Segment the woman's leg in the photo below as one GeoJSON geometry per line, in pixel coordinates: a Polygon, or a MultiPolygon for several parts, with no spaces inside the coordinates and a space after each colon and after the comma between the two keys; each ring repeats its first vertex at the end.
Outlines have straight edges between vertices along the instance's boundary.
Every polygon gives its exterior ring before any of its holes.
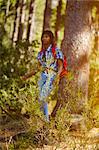
{"type": "Polygon", "coordinates": [[[49,118],[48,107],[48,103],[46,102],[43,103],[43,108],[44,114],[46,118],[46,122],[47,120],[49,123],[49,118]]]}

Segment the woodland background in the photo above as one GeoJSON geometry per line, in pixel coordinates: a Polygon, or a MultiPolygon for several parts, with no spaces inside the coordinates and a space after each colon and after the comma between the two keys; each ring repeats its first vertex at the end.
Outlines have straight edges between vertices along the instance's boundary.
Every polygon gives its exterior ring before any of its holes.
{"type": "MultiPolygon", "coordinates": [[[[41,36],[42,32],[46,29],[50,29],[54,33],[57,44],[62,50],[64,54],[67,58],[68,64],[68,81],[66,87],[66,92],[68,89],[68,95],[69,103],[65,106],[70,108],[73,114],[78,114],[84,108],[82,115],[84,119],[84,127],[81,127],[82,121],[80,122],[81,134],[83,136],[87,133],[92,129],[99,132],[99,85],[99,23],[99,2],[96,0],[26,0],[0,0],[0,142],[0,148],[9,150],[18,149],[31,149],[39,147],[41,149],[44,144],[54,145],[54,147],[56,143],[56,149],[61,145],[57,144],[64,140],[66,144],[72,150],[73,148],[77,149],[78,140],[73,137],[69,135],[69,131],[71,124],[71,120],[72,116],[65,109],[59,110],[56,119],[51,121],[50,125],[46,124],[43,119],[43,114],[39,111],[38,96],[38,92],[37,81],[39,77],[39,72],[33,77],[26,81],[22,81],[20,77],[33,68],[37,70],[37,54],[41,47],[41,36]],[[70,143],[66,142],[68,136],[70,143]],[[46,128],[42,129],[43,125],[46,128]]],[[[49,108],[51,112],[55,104],[57,97],[52,95],[48,98],[49,104],[49,108]]],[[[78,143],[79,148],[88,150],[88,140],[88,136],[86,140],[87,142],[83,141],[81,143],[81,136],[79,145],[78,143]]],[[[97,149],[97,142],[93,144],[92,150],[97,149]]],[[[55,92],[58,91],[56,87],[55,92]]],[[[80,127],[75,127],[76,129],[80,127]]]]}

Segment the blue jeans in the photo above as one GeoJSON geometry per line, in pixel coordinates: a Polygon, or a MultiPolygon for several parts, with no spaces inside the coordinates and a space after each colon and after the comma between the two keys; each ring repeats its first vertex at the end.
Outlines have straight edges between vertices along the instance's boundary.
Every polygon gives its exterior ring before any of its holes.
{"type": "Polygon", "coordinates": [[[49,118],[48,107],[48,103],[47,102],[43,102],[43,112],[45,116],[46,121],[49,122],[49,118]]]}

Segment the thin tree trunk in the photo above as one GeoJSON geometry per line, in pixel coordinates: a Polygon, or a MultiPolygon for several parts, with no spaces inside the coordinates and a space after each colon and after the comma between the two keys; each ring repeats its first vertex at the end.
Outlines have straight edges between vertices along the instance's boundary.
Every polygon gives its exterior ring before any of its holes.
{"type": "MultiPolygon", "coordinates": [[[[79,112],[83,109],[84,104],[87,102],[88,90],[89,71],[89,55],[91,48],[92,37],[91,36],[91,27],[90,29],[91,21],[91,9],[89,5],[88,1],[81,1],[73,0],[69,1],[69,0],[67,2],[66,14],[65,21],[65,25],[64,38],[62,44],[63,53],[67,58],[69,70],[78,73],[78,76],[75,78],[73,78],[77,81],[75,82],[78,87],[78,91],[80,88],[82,92],[81,96],[82,95],[79,99],[80,99],[78,108],[75,109],[79,112]]],[[[61,84],[60,86],[62,86],[61,84]]],[[[76,90],[75,88],[74,90],[76,90]]]]}
{"type": "Polygon", "coordinates": [[[29,41],[30,32],[32,20],[32,18],[34,7],[34,1],[36,0],[32,0],[30,1],[29,12],[28,24],[27,29],[27,36],[26,40],[29,41]]]}
{"type": "Polygon", "coordinates": [[[23,40],[22,39],[23,29],[22,18],[22,14],[23,4],[23,0],[21,0],[20,5],[20,10],[19,19],[18,32],[17,41],[23,40]]]}
{"type": "Polygon", "coordinates": [[[15,16],[14,23],[12,36],[12,40],[14,43],[14,37],[16,28],[17,20],[17,13],[19,5],[19,0],[17,0],[15,8],[16,13],[15,11],[15,16]]]}
{"type": "Polygon", "coordinates": [[[22,22],[24,30],[23,31],[22,39],[25,40],[26,40],[26,35],[27,37],[26,33],[27,35],[27,22],[28,18],[27,11],[27,0],[24,0],[23,4],[22,17],[22,22]]]}
{"type": "Polygon", "coordinates": [[[8,0],[6,10],[5,23],[4,25],[6,25],[7,17],[9,13],[10,0],[8,0]]]}
{"type": "Polygon", "coordinates": [[[33,10],[34,10],[32,15],[31,26],[30,31],[29,42],[32,43],[34,35],[35,27],[35,13],[36,9],[35,4],[33,10]]]}
{"type": "Polygon", "coordinates": [[[57,14],[56,18],[55,31],[55,39],[57,43],[58,37],[58,32],[60,28],[61,20],[61,14],[62,4],[62,0],[59,0],[59,2],[57,8],[57,14]]]}
{"type": "Polygon", "coordinates": [[[51,11],[51,4],[52,0],[46,0],[45,11],[44,9],[44,14],[43,27],[43,31],[47,29],[50,29],[50,25],[51,11]]]}

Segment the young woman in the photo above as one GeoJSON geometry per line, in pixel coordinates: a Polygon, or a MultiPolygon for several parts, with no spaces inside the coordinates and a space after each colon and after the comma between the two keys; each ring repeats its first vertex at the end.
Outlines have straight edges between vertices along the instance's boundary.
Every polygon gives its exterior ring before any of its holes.
{"type": "MultiPolygon", "coordinates": [[[[37,56],[39,66],[43,68],[41,74],[38,84],[39,88],[39,100],[41,103],[44,114],[46,118],[46,121],[49,121],[48,104],[46,100],[47,100],[47,98],[52,90],[53,90],[53,86],[54,80],[59,78],[63,68],[63,55],[59,48],[57,48],[54,41],[54,37],[52,32],[48,30],[47,30],[43,32],[41,37],[42,47],[40,52],[38,54],[38,58],[37,56]],[[55,53],[55,58],[54,55],[53,50],[55,53]]],[[[33,71],[28,74],[27,74],[24,76],[23,77],[24,80],[30,77],[36,73],[33,71]]]]}

